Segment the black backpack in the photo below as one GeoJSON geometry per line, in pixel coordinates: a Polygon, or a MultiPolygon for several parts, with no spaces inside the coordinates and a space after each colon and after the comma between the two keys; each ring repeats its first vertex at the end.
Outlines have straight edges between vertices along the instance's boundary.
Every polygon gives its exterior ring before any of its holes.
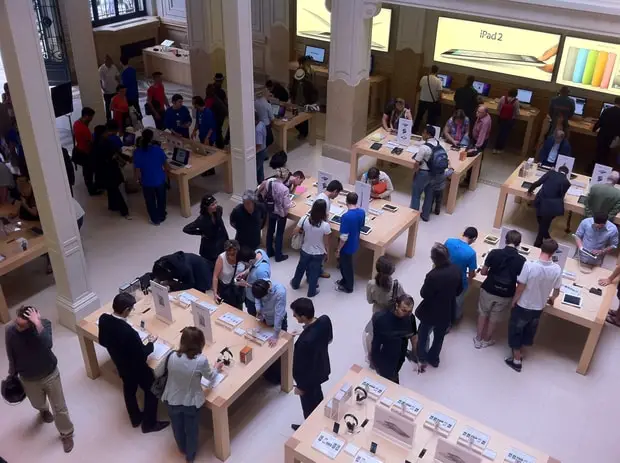
{"type": "Polygon", "coordinates": [[[272,169],[275,169],[280,168],[285,166],[287,162],[287,153],[283,151],[278,151],[280,152],[275,153],[272,157],[269,164],[272,169]]]}
{"type": "Polygon", "coordinates": [[[510,261],[514,256],[507,256],[497,267],[497,271],[492,268],[488,278],[491,278],[492,288],[493,294],[499,297],[509,297],[514,296],[516,284],[516,276],[511,272],[510,261]]]}
{"type": "Polygon", "coordinates": [[[267,185],[267,189],[262,201],[265,205],[266,208],[269,213],[273,213],[275,208],[275,202],[273,196],[272,185],[275,180],[271,180],[273,181],[269,181],[267,185]]]}
{"type": "Polygon", "coordinates": [[[433,176],[443,175],[445,171],[449,165],[449,160],[448,155],[442,145],[438,142],[436,146],[429,143],[425,143],[432,151],[431,155],[427,163],[429,170],[430,175],[433,176]]]}

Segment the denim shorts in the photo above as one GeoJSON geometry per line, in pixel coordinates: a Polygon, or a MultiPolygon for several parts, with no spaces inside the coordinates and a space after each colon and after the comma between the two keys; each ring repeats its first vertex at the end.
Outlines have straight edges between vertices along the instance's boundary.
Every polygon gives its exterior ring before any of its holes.
{"type": "Polygon", "coordinates": [[[542,312],[542,310],[533,310],[525,309],[517,305],[516,304],[511,313],[508,332],[508,337],[509,347],[513,349],[519,349],[524,346],[529,346],[533,345],[534,338],[536,334],[542,312]]]}

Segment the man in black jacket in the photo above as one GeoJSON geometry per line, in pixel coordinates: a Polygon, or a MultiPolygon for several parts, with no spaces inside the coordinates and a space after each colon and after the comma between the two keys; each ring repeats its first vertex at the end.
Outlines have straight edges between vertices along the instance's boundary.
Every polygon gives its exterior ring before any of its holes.
{"type": "Polygon", "coordinates": [[[133,428],[142,425],[142,433],[158,432],[168,426],[168,422],[157,421],[157,411],[158,401],[151,391],[154,375],[152,370],[147,363],[147,356],[153,352],[155,338],[149,337],[147,344],[143,344],[139,334],[129,323],[127,319],[136,302],[135,298],[127,293],[120,293],[113,300],[113,314],[104,314],[100,316],[98,324],[99,332],[99,343],[106,348],[116,367],[123,382],[124,399],[133,428]],[[136,398],[136,393],[139,386],[144,391],[144,412],[140,411],[136,398]]]}
{"type": "MultiPolygon", "coordinates": [[[[300,396],[304,419],[307,419],[323,399],[321,385],[328,380],[331,372],[328,348],[333,339],[332,322],[326,314],[316,318],[313,303],[309,298],[300,298],[292,302],[291,307],[293,315],[298,322],[303,325],[303,330],[295,343],[293,359],[293,377],[296,383],[295,394],[300,396]]],[[[297,430],[300,425],[293,424],[292,429],[297,430]]]]}
{"type": "MultiPolygon", "coordinates": [[[[203,292],[211,289],[212,283],[212,275],[213,271],[206,260],[200,256],[195,254],[179,251],[174,254],[163,256],[154,263],[152,273],[142,277],[143,280],[149,279],[153,279],[164,285],[168,286],[171,291],[181,291],[191,289],[196,289],[203,292]]],[[[143,281],[142,287],[148,286],[146,281],[143,281]]]]}
{"type": "Polygon", "coordinates": [[[534,190],[540,186],[542,186],[537,194],[534,202],[536,210],[537,219],[539,226],[538,233],[533,246],[541,247],[543,240],[551,238],[549,232],[552,222],[555,217],[564,215],[564,197],[571,185],[568,179],[569,169],[565,166],[561,166],[558,171],[552,170],[546,173],[529,187],[528,194],[533,195],[534,190]]]}
{"type": "Polygon", "coordinates": [[[470,133],[473,128],[476,118],[476,113],[479,103],[478,99],[479,95],[473,85],[475,77],[471,75],[467,77],[465,85],[457,89],[454,96],[455,110],[462,109],[469,119],[470,133]]]}
{"type": "Polygon", "coordinates": [[[610,150],[610,146],[613,140],[620,135],[620,96],[615,98],[614,105],[605,109],[601,114],[598,120],[593,127],[593,132],[598,130],[597,141],[597,145],[595,163],[606,164],[608,160],[607,158],[610,150]]]}
{"type": "Polygon", "coordinates": [[[406,358],[408,342],[417,335],[416,321],[413,313],[414,299],[410,296],[405,294],[398,297],[392,310],[376,314],[373,318],[373,336],[370,355],[371,362],[379,375],[394,382],[399,385],[399,372],[406,358]]]}
{"type": "Polygon", "coordinates": [[[439,357],[443,343],[444,337],[448,328],[454,320],[456,298],[463,290],[463,281],[461,268],[455,264],[451,263],[448,249],[443,244],[435,243],[431,250],[431,257],[434,267],[426,276],[420,292],[423,299],[415,314],[420,320],[417,351],[419,360],[418,369],[420,373],[424,372],[428,363],[437,369],[440,361],[439,357]],[[432,346],[428,349],[429,336],[431,331],[434,333],[432,346]]]}
{"type": "Polygon", "coordinates": [[[260,248],[261,232],[267,221],[267,212],[264,204],[257,201],[256,193],[252,190],[247,190],[243,193],[242,200],[243,202],[235,207],[230,215],[230,224],[236,231],[235,240],[237,240],[242,248],[246,247],[254,250],[260,248]]]}

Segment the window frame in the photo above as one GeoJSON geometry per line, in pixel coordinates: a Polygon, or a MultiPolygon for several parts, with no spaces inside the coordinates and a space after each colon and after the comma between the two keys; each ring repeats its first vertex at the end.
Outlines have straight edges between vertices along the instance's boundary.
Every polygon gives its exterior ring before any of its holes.
{"type": "Polygon", "coordinates": [[[135,18],[147,16],[146,5],[146,0],[132,0],[136,10],[134,13],[123,14],[119,14],[119,0],[113,0],[115,15],[111,17],[100,19],[98,18],[97,0],[89,0],[92,16],[92,23],[93,27],[97,27],[117,23],[135,18]],[[143,10],[139,10],[140,3],[142,3],[143,10]]]}

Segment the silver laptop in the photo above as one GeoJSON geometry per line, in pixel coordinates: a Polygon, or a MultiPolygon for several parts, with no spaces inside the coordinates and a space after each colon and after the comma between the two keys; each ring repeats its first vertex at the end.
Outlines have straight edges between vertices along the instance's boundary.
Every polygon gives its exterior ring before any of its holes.
{"type": "Polygon", "coordinates": [[[172,159],[169,164],[173,167],[180,168],[187,166],[190,156],[190,151],[183,148],[175,147],[173,152],[172,159]]]}

